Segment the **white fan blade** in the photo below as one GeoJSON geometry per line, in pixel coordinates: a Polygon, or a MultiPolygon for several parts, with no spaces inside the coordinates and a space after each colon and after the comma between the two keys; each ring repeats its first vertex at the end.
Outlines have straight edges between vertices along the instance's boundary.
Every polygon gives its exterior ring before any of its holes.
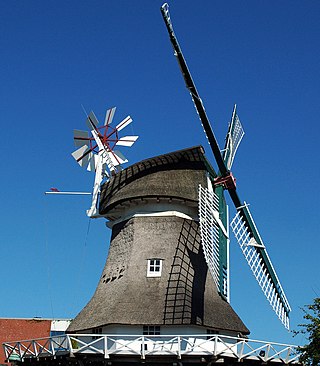
{"type": "Polygon", "coordinates": [[[74,130],[74,143],[76,147],[78,147],[86,145],[87,141],[89,138],[89,133],[87,131],[79,130],[74,130]]]}
{"type": "Polygon", "coordinates": [[[112,122],[116,109],[116,107],[114,107],[112,108],[107,110],[104,124],[106,127],[106,125],[110,125],[112,122]]]}
{"type": "Polygon", "coordinates": [[[93,156],[94,156],[90,149],[87,145],[84,145],[72,153],[72,155],[79,164],[82,168],[83,167],[87,168],[93,156]]]}
{"type": "Polygon", "coordinates": [[[81,157],[85,154],[85,152],[89,150],[89,147],[86,145],[83,146],[73,152],[72,155],[77,162],[78,162],[80,158],[81,161],[81,157]]]}
{"type": "Polygon", "coordinates": [[[96,129],[96,127],[97,127],[99,123],[93,111],[91,111],[86,121],[86,123],[90,131],[96,129]]]}
{"type": "Polygon", "coordinates": [[[91,157],[92,158],[88,159],[87,168],[88,171],[94,171],[92,172],[96,171],[98,156],[96,154],[92,154],[91,152],[91,157]]]}
{"type": "MultiPolygon", "coordinates": [[[[79,161],[79,164],[84,168],[85,168],[90,171],[88,168],[90,164],[94,164],[94,155],[95,156],[91,151],[89,154],[88,152],[88,156],[87,154],[82,160],[83,162],[81,165],[79,161]]],[[[93,172],[94,170],[94,165],[93,166],[93,172]]]]}
{"type": "Polygon", "coordinates": [[[115,127],[117,131],[120,131],[132,122],[132,120],[130,116],[128,116],[115,127]]]}
{"type": "Polygon", "coordinates": [[[123,146],[131,147],[138,138],[138,136],[124,136],[126,137],[122,137],[117,141],[116,145],[123,146]]]}
{"type": "Polygon", "coordinates": [[[123,154],[119,151],[111,151],[113,152],[109,152],[109,155],[113,165],[115,166],[119,166],[120,165],[128,162],[128,161],[123,154]]]}

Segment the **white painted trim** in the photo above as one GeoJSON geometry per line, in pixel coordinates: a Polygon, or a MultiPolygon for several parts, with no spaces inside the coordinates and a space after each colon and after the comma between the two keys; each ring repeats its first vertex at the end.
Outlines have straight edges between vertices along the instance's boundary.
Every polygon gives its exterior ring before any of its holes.
{"type": "Polygon", "coordinates": [[[169,211],[143,212],[136,212],[122,217],[117,220],[107,222],[106,225],[110,228],[119,223],[136,217],[179,217],[185,219],[196,221],[200,221],[199,220],[198,216],[192,216],[182,212],[174,210],[167,210],[169,211]]]}
{"type": "Polygon", "coordinates": [[[92,334],[68,334],[63,336],[37,339],[22,342],[25,347],[21,347],[21,342],[7,342],[3,344],[5,355],[8,360],[14,357],[20,361],[29,360],[35,360],[41,357],[54,357],[59,354],[63,356],[94,357],[103,355],[107,360],[111,355],[118,356],[138,356],[143,359],[147,356],[181,357],[185,355],[189,357],[218,356],[223,360],[227,360],[231,358],[236,362],[247,363],[246,360],[277,365],[282,364],[288,365],[299,364],[299,354],[297,350],[297,346],[285,344],[253,340],[246,338],[232,337],[220,334],[170,335],[161,335],[151,336],[119,334],[101,334],[92,339],[92,334]],[[46,347],[34,347],[41,340],[46,341],[46,347]],[[264,354],[260,353],[263,349],[264,354]]]}
{"type": "Polygon", "coordinates": [[[229,210],[229,206],[227,205],[226,204],[227,222],[227,300],[230,304],[231,299],[230,298],[230,235],[229,237],[230,231],[229,210]]]}
{"type": "Polygon", "coordinates": [[[161,277],[162,271],[162,264],[163,260],[159,258],[149,258],[147,262],[147,277],[161,277]],[[151,271],[151,267],[155,268],[153,269],[159,268],[159,272],[158,270],[155,270],[151,271]],[[157,264],[154,262],[152,263],[151,261],[159,261],[159,264],[157,264]]]}

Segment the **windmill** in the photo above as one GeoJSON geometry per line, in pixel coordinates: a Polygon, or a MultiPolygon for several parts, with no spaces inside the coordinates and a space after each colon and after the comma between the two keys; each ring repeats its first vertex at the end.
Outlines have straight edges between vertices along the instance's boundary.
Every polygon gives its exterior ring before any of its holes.
{"type": "Polygon", "coordinates": [[[173,31],[167,3],[161,9],[180,66],[216,160],[219,170],[217,174],[206,157],[202,145],[149,158],[121,170],[121,164],[127,160],[113,148],[118,145],[131,146],[138,136],[119,137],[118,133],[132,121],[129,116],[114,128],[110,126],[115,109],[108,109],[104,125],[100,127],[93,111],[86,120],[92,136],[87,132],[76,130],[73,138],[78,148],[72,155],[81,166],[96,173],[92,204],[87,213],[91,217],[105,217],[112,232],[106,263],[92,298],[72,321],[65,335],[43,340],[21,341],[4,345],[8,360],[37,362],[41,366],[68,364],[73,365],[183,365],[212,365],[216,363],[231,365],[244,361],[249,364],[258,365],[274,362],[286,364],[296,363],[297,357],[294,346],[252,341],[247,338],[250,332],[229,303],[229,228],[228,209],[223,191],[228,191],[238,213],[230,224],[246,258],[264,293],[285,326],[289,326],[288,316],[290,308],[247,205],[241,201],[236,190],[235,180],[230,171],[239,145],[244,134],[235,106],[232,116],[223,153],[221,153],[203,106],[173,31]]]}
{"type": "Polygon", "coordinates": [[[168,4],[165,3],[161,8],[162,13],[176,57],[182,73],[187,88],[190,93],[218,167],[219,172],[214,181],[214,187],[211,189],[199,187],[199,197],[201,238],[207,263],[218,290],[228,301],[229,297],[228,291],[228,232],[227,228],[228,222],[224,191],[228,191],[231,199],[237,211],[236,215],[231,222],[231,228],[238,242],[247,262],[264,294],[282,323],[289,329],[289,317],[290,307],[279,280],[246,202],[242,202],[237,192],[235,180],[230,170],[238,147],[244,133],[235,107],[233,113],[227,136],[225,148],[222,154],[211,126],[202,101],[199,95],[190,73],[174,32],[170,17],[168,4]]]}
{"type": "Polygon", "coordinates": [[[93,111],[87,116],[86,123],[91,133],[91,137],[88,131],[78,130],[74,130],[74,140],[75,146],[79,148],[73,152],[72,155],[81,167],[85,168],[89,171],[95,171],[95,178],[92,196],[92,203],[90,208],[87,212],[88,217],[99,217],[99,215],[97,207],[101,184],[104,178],[108,179],[112,175],[121,170],[121,165],[128,161],[119,150],[113,150],[117,146],[124,146],[131,147],[138,138],[138,136],[131,136],[119,137],[119,132],[130,124],[133,121],[129,115],[113,128],[111,125],[116,109],[116,107],[107,110],[104,123],[101,127],[93,111]]]}
{"type": "MultiPolygon", "coordinates": [[[[221,152],[173,31],[167,3],[161,9],[180,66],[219,168],[217,174],[206,158],[202,147],[195,147],[147,159],[120,170],[116,168],[121,157],[112,147],[120,143],[130,144],[137,137],[118,139],[118,134],[110,146],[111,136],[99,130],[94,114],[90,114],[87,121],[94,136],[90,138],[82,132],[75,132],[75,142],[83,144],[73,155],[81,164],[90,169],[94,150],[98,149],[98,158],[111,172],[102,187],[99,199],[99,216],[109,220],[108,225],[112,232],[107,260],[95,292],[91,299],[71,323],[68,331],[79,333],[88,331],[97,332],[147,332],[142,334],[157,335],[159,331],[174,334],[177,326],[189,333],[195,331],[220,331],[232,336],[249,334],[249,331],[229,304],[229,226],[228,209],[224,195],[227,189],[238,212],[231,224],[242,250],[264,293],[282,322],[289,328],[288,316],[290,308],[261,238],[255,225],[247,205],[241,201],[236,190],[235,180],[230,171],[239,145],[244,134],[235,106],[232,116],[223,153],[221,152]]],[[[118,124],[116,131],[129,123],[129,119],[118,124]]],[[[101,179],[99,174],[96,187],[99,195],[101,179]]],[[[113,111],[108,111],[106,121],[112,115],[113,111]]],[[[96,200],[93,213],[97,215],[96,200]]]]}

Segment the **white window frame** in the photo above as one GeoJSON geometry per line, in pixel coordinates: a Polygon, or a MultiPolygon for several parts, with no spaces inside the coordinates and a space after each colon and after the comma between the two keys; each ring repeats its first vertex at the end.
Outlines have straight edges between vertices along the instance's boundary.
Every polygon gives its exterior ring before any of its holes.
{"type": "Polygon", "coordinates": [[[147,266],[147,277],[161,277],[162,269],[162,264],[163,260],[159,258],[151,258],[153,259],[148,259],[147,266]]]}

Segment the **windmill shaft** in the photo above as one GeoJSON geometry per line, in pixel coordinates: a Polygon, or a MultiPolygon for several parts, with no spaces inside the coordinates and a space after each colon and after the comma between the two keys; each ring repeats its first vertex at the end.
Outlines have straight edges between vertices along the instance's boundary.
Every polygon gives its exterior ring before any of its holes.
{"type": "Polygon", "coordinates": [[[215,157],[220,172],[223,176],[228,174],[228,170],[226,167],[221,155],[219,146],[212,129],[204,107],[201,99],[198,93],[189,70],[176,37],[171,23],[167,4],[162,6],[161,10],[169,35],[176,56],[187,88],[191,95],[198,114],[201,121],[213,153],[215,157]]]}

